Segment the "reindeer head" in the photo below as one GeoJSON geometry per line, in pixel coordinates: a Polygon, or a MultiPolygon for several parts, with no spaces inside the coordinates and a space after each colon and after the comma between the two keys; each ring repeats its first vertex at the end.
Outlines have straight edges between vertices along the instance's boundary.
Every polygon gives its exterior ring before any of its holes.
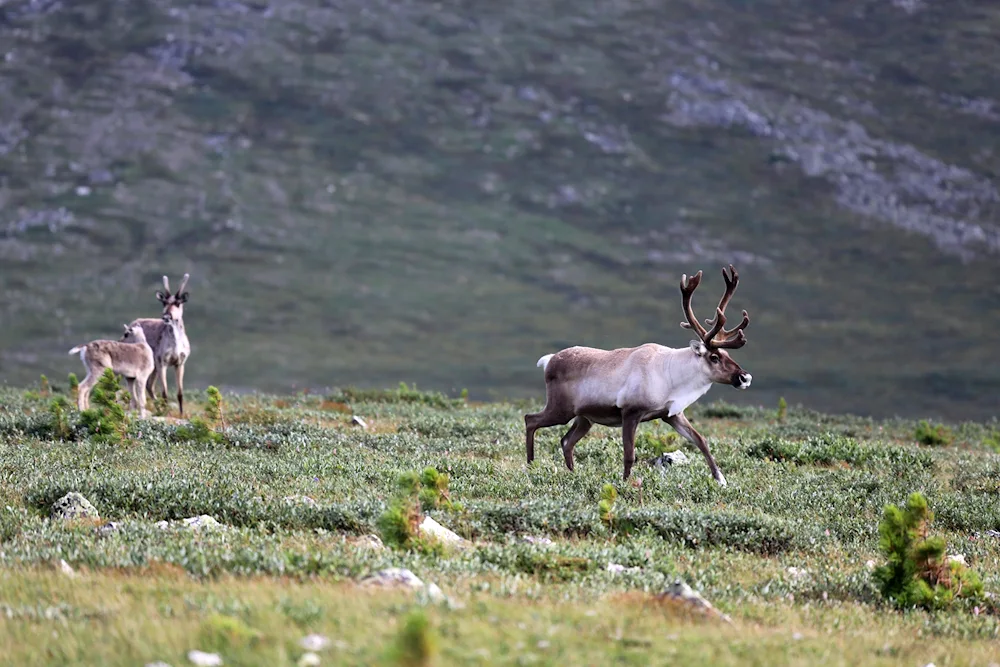
{"type": "Polygon", "coordinates": [[[692,340],[690,344],[694,353],[702,362],[711,381],[720,384],[730,384],[739,389],[746,389],[751,385],[752,375],[746,372],[734,361],[726,350],[741,348],[747,341],[743,330],[749,325],[749,315],[744,309],[742,322],[731,330],[723,330],[726,320],[724,312],[738,285],[738,275],[733,265],[729,265],[730,276],[724,267],[722,272],[726,285],[726,290],[716,310],[716,316],[714,320],[705,319],[705,323],[711,328],[707,330],[701,325],[694,314],[691,301],[694,292],[700,283],[702,271],[688,279],[686,274],[682,276],[680,286],[684,311],[688,322],[681,322],[682,327],[691,329],[699,336],[699,340],[692,340]]]}
{"type": "Polygon", "coordinates": [[[172,294],[169,285],[168,277],[164,275],[163,280],[164,292],[157,291],[156,296],[163,306],[162,314],[164,319],[168,317],[175,320],[180,320],[183,316],[183,305],[187,300],[188,296],[188,292],[184,291],[189,278],[189,274],[185,273],[177,292],[172,294]]]}
{"type": "Polygon", "coordinates": [[[141,326],[137,324],[130,327],[128,324],[123,324],[124,332],[122,336],[119,340],[122,342],[133,343],[147,342],[144,331],[141,326]]]}

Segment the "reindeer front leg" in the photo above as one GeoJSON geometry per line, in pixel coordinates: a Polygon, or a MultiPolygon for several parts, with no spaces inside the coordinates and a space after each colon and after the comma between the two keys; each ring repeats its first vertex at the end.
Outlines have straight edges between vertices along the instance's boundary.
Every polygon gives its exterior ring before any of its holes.
{"type": "Polygon", "coordinates": [[[683,413],[682,413],[663,419],[669,424],[681,435],[697,446],[703,454],[714,478],[723,487],[727,486],[727,482],[724,476],[710,452],[708,446],[706,439],[699,433],[694,428],[683,413]]]}
{"type": "Polygon", "coordinates": [[[622,426],[624,453],[624,467],[623,480],[628,480],[635,461],[635,435],[644,413],[643,411],[625,409],[622,413],[623,422],[622,426]]]}
{"type": "Polygon", "coordinates": [[[183,386],[184,364],[182,360],[175,368],[177,389],[177,396],[180,416],[182,419],[184,415],[183,400],[183,386]]]}

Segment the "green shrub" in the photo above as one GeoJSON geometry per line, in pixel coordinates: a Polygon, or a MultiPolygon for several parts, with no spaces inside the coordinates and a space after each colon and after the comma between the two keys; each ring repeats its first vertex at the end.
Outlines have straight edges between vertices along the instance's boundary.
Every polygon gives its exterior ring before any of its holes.
{"type": "Polygon", "coordinates": [[[72,440],[74,434],[73,427],[68,418],[68,412],[72,409],[69,401],[63,396],[56,396],[51,401],[49,407],[50,431],[53,438],[59,440],[72,440]]]}
{"type": "Polygon", "coordinates": [[[992,449],[995,453],[1000,453],[1000,431],[995,431],[984,438],[983,442],[988,448],[992,449]]]}
{"type": "Polygon", "coordinates": [[[925,420],[920,421],[915,430],[914,436],[917,442],[924,445],[937,446],[944,446],[952,444],[954,436],[950,429],[941,424],[933,425],[925,420]]]}
{"type": "Polygon", "coordinates": [[[343,401],[349,403],[360,403],[364,402],[375,403],[416,403],[438,408],[450,408],[461,407],[465,405],[465,398],[452,399],[439,392],[419,391],[415,384],[411,387],[401,381],[399,386],[396,390],[346,388],[341,390],[339,394],[328,398],[333,401],[343,401]]]}
{"type": "Polygon", "coordinates": [[[214,386],[209,386],[206,390],[205,418],[212,424],[220,424],[225,426],[222,397],[220,391],[214,386]]]}
{"type": "Polygon", "coordinates": [[[874,576],[884,597],[903,609],[917,607],[932,609],[947,608],[956,597],[975,598],[982,594],[983,588],[978,575],[959,562],[947,561],[945,540],[941,537],[928,535],[933,515],[923,494],[911,493],[904,510],[890,504],[885,508],[883,518],[879,525],[880,547],[888,562],[875,569],[874,576]]]}
{"type": "Polygon", "coordinates": [[[723,419],[742,419],[744,415],[744,410],[736,406],[728,404],[722,401],[719,401],[706,406],[701,410],[702,415],[708,418],[723,419]]]}
{"type": "Polygon", "coordinates": [[[675,451],[678,446],[678,435],[675,433],[657,434],[644,432],[638,435],[635,440],[636,450],[650,456],[655,457],[665,453],[675,451]]]}
{"type": "Polygon", "coordinates": [[[391,649],[390,654],[392,661],[405,667],[424,667],[431,665],[438,651],[438,640],[430,621],[422,610],[417,609],[410,612],[405,618],[398,634],[391,649]]]}
{"type": "Polygon", "coordinates": [[[617,492],[614,486],[610,484],[605,484],[602,489],[598,505],[601,521],[605,523],[609,528],[613,528],[614,516],[614,507],[617,496],[617,492]]]}
{"type": "Polygon", "coordinates": [[[195,442],[203,444],[222,444],[226,441],[223,435],[215,431],[205,419],[197,416],[190,417],[188,425],[179,426],[174,433],[175,439],[179,441],[186,441],[195,442]]]}
{"type": "Polygon", "coordinates": [[[446,509],[452,511],[465,510],[461,505],[450,500],[448,488],[449,478],[447,474],[440,473],[433,467],[428,467],[421,473],[410,471],[401,474],[397,480],[397,495],[393,498],[385,512],[379,517],[377,525],[384,543],[397,548],[437,553],[441,552],[442,546],[435,541],[422,538],[419,533],[419,526],[424,517],[423,512],[432,509],[446,509]]]}
{"type": "Polygon", "coordinates": [[[909,466],[916,470],[932,468],[934,464],[932,456],[925,452],[885,444],[863,444],[852,438],[832,433],[826,433],[816,436],[810,436],[800,441],[794,441],[768,436],[752,445],[746,452],[749,457],[782,462],[786,461],[801,465],[828,465],[843,463],[868,466],[877,465],[896,465],[909,466]]]}
{"type": "Polygon", "coordinates": [[[128,422],[124,407],[118,400],[119,382],[111,368],[105,370],[98,382],[90,394],[91,407],[80,414],[80,423],[86,430],[92,440],[109,444],[119,444],[126,440],[128,422]]]}
{"type": "Polygon", "coordinates": [[[782,422],[786,419],[787,415],[787,403],[784,397],[779,397],[777,410],[776,415],[776,421],[782,422]]]}

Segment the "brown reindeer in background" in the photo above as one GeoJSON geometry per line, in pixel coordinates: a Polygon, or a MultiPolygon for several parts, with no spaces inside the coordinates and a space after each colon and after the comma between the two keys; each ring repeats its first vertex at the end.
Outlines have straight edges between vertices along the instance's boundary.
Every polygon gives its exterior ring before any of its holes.
{"type": "Polygon", "coordinates": [[[146,388],[151,398],[155,399],[154,384],[159,377],[163,398],[167,400],[167,367],[173,367],[176,373],[177,397],[180,416],[184,417],[183,396],[183,380],[185,364],[191,353],[190,345],[183,322],[183,307],[188,298],[188,292],[184,291],[190,276],[185,273],[178,289],[175,293],[171,293],[167,276],[163,276],[164,291],[157,291],[156,296],[163,306],[161,318],[142,318],[134,320],[131,324],[141,326],[153,352],[155,367],[154,371],[146,381],[146,388]]]}

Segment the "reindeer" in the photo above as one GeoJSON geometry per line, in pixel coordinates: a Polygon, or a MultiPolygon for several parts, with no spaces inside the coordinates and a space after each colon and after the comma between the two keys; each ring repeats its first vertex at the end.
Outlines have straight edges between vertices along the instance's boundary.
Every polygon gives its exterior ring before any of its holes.
{"type": "Polygon", "coordinates": [[[729,264],[730,276],[723,267],[726,290],[717,307],[715,321],[705,320],[711,329],[707,331],[699,322],[692,309],[692,296],[702,277],[701,271],[690,278],[683,274],[680,285],[683,307],[687,320],[680,325],[693,330],[698,336],[688,347],[676,349],[649,343],[637,347],[606,350],[576,346],[540,358],[536,365],[543,368],[546,387],[546,403],[542,412],[525,415],[527,460],[530,465],[534,458],[534,433],[539,428],[565,424],[575,417],[574,423],[560,441],[568,470],[574,469],[573,449],[595,423],[621,428],[624,448],[624,480],[628,479],[635,460],[634,439],[639,423],[660,418],[701,450],[715,480],[726,487],[726,480],[711,454],[705,438],[694,429],[682,411],[708,391],[713,383],[728,384],[740,389],[749,388],[752,378],[730,356],[726,350],[741,348],[746,342],[744,331],[750,321],[744,309],[742,323],[730,330],[725,330],[726,318],[724,312],[738,285],[738,273],[729,264]]]}
{"type": "Polygon", "coordinates": [[[146,381],[146,388],[151,398],[155,399],[154,382],[159,378],[162,390],[162,397],[167,400],[167,368],[173,366],[176,374],[177,396],[180,416],[184,417],[183,406],[183,386],[184,366],[191,352],[183,321],[183,306],[188,298],[188,293],[184,291],[190,275],[185,272],[178,290],[172,294],[167,276],[163,276],[163,292],[157,291],[156,296],[163,306],[161,318],[138,318],[130,324],[141,326],[153,351],[155,366],[154,372],[146,381]]]}
{"type": "Polygon", "coordinates": [[[125,331],[121,341],[103,340],[96,340],[69,350],[69,355],[78,353],[88,373],[78,389],[78,408],[81,412],[89,407],[89,394],[106,368],[126,377],[131,396],[129,408],[139,408],[140,418],[147,415],[146,407],[145,383],[154,371],[154,354],[149,345],[142,327],[134,324],[124,326],[125,331]]]}

